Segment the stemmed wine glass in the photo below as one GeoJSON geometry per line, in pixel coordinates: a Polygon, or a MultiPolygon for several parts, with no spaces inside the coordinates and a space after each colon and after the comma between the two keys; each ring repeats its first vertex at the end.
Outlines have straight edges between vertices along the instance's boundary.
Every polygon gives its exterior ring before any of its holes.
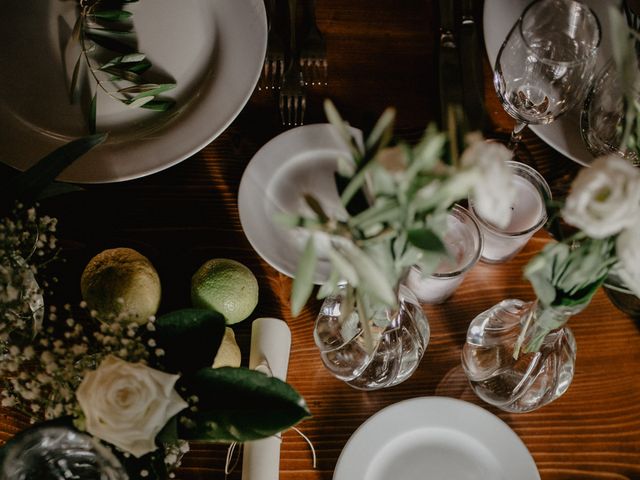
{"type": "Polygon", "coordinates": [[[518,146],[522,131],[528,124],[547,124],[582,101],[592,79],[601,35],[599,22],[595,14],[588,6],[574,0],[536,0],[526,8],[507,36],[499,51],[495,66],[494,85],[503,107],[516,121],[508,147],[513,150],[518,146]]]}

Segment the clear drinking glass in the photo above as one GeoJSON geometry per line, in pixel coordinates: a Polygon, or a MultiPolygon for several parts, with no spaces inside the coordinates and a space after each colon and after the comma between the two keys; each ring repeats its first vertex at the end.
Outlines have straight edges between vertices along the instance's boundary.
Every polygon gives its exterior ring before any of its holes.
{"type": "Polygon", "coordinates": [[[494,85],[499,98],[508,114],[516,120],[509,145],[512,149],[517,146],[522,130],[529,124],[547,124],[582,101],[592,79],[597,50],[601,38],[600,25],[593,11],[581,2],[569,0],[536,0],[527,7],[509,33],[498,54],[495,66],[494,85]]]}
{"type": "Polygon", "coordinates": [[[514,161],[507,161],[509,166],[513,173],[513,184],[516,191],[511,207],[512,213],[510,223],[504,228],[500,228],[485,220],[476,210],[473,197],[469,197],[469,206],[480,227],[483,239],[483,244],[481,261],[488,263],[502,263],[514,257],[526,244],[533,234],[547,222],[546,201],[551,199],[551,190],[544,178],[534,169],[526,164],[514,161]]]}
{"type": "Polygon", "coordinates": [[[421,303],[436,304],[444,302],[454,293],[466,274],[479,260],[482,249],[482,238],[479,226],[469,212],[463,207],[456,205],[451,211],[448,217],[446,234],[443,240],[451,257],[442,262],[433,274],[424,276],[417,266],[412,267],[407,278],[407,285],[415,294],[421,303]]]}

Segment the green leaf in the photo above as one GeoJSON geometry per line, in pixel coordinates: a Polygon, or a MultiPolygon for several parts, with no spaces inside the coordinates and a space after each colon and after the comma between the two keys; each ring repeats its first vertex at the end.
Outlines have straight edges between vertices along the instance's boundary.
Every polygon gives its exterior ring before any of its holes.
{"type": "Polygon", "coordinates": [[[313,195],[309,194],[304,194],[303,196],[306,203],[316,215],[321,223],[326,223],[329,219],[329,218],[322,207],[320,203],[313,195]]]}
{"type": "Polygon", "coordinates": [[[422,250],[444,254],[448,253],[446,247],[439,235],[427,228],[410,229],[407,236],[409,243],[422,250]]]}
{"type": "Polygon", "coordinates": [[[78,79],[82,56],[79,56],[76,61],[74,67],[70,84],[69,89],[69,93],[70,101],[73,105],[77,99],[77,81],[78,79]]]}
{"type": "Polygon", "coordinates": [[[392,307],[396,305],[397,299],[390,281],[380,269],[376,262],[355,246],[354,247],[345,249],[344,254],[345,258],[349,261],[357,273],[359,281],[358,287],[362,289],[388,306],[392,307]]]}
{"type": "Polygon", "coordinates": [[[330,248],[328,251],[328,255],[334,269],[338,271],[339,275],[347,281],[349,285],[356,287],[359,282],[358,274],[352,264],[340,253],[335,248],[330,248]]]}
{"type": "Polygon", "coordinates": [[[120,21],[128,19],[132,16],[132,12],[127,11],[123,10],[98,10],[93,12],[93,15],[97,18],[110,21],[120,21]]]}
{"type": "Polygon", "coordinates": [[[136,72],[116,66],[110,66],[108,67],[103,67],[102,71],[106,72],[114,76],[128,81],[134,83],[142,84],[146,81],[139,75],[136,72]]]}
{"type": "Polygon", "coordinates": [[[85,189],[77,185],[69,183],[57,182],[54,181],[45,187],[37,196],[36,200],[40,201],[49,198],[69,193],[84,191],[85,189]]]}
{"type": "Polygon", "coordinates": [[[127,54],[135,52],[135,47],[114,38],[109,34],[114,34],[117,32],[92,29],[86,33],[87,38],[105,49],[120,53],[127,54]]]}
{"type": "Polygon", "coordinates": [[[307,241],[305,248],[299,262],[293,285],[291,297],[291,310],[293,316],[298,316],[313,291],[313,280],[317,259],[313,236],[311,235],[307,241]]]}
{"type": "Polygon", "coordinates": [[[132,102],[133,101],[149,96],[156,96],[164,92],[172,89],[176,87],[176,83],[170,83],[168,84],[161,84],[154,88],[149,90],[144,91],[132,98],[132,102]]]}
{"type": "Polygon", "coordinates": [[[89,125],[89,129],[91,134],[96,134],[96,128],[97,106],[97,90],[93,96],[90,104],[88,121],[89,125]]]}
{"type": "Polygon", "coordinates": [[[183,309],[168,313],[159,317],[155,322],[156,331],[155,335],[158,346],[166,351],[163,361],[165,367],[172,372],[193,372],[212,365],[225,331],[225,321],[222,315],[212,310],[196,309],[183,309]]]}
{"type": "Polygon", "coordinates": [[[159,111],[167,111],[175,105],[175,100],[161,100],[155,99],[144,104],[141,108],[159,111]]]}
{"type": "Polygon", "coordinates": [[[360,148],[348,127],[348,125],[342,118],[331,100],[327,99],[324,102],[324,106],[325,114],[330,123],[336,128],[337,132],[350,149],[353,157],[357,164],[357,160],[362,156],[362,152],[360,148]]]}
{"type": "Polygon", "coordinates": [[[23,200],[28,203],[36,199],[41,192],[68,166],[74,161],[95,146],[101,143],[107,138],[107,134],[98,134],[75,140],[62,146],[46,156],[29,169],[8,181],[3,183],[0,189],[0,197],[5,201],[23,200]]]}
{"type": "Polygon", "coordinates": [[[244,368],[221,367],[216,369],[204,368],[191,377],[184,379],[184,385],[190,395],[195,395],[199,398],[197,412],[186,412],[182,415],[190,419],[191,428],[187,428],[181,421],[180,439],[199,440],[228,443],[233,441],[244,442],[268,437],[285,430],[311,415],[304,400],[292,387],[276,378],[266,376],[262,373],[244,368]]]}
{"type": "Polygon", "coordinates": [[[387,108],[380,117],[366,140],[365,147],[367,150],[374,149],[378,150],[384,147],[392,137],[393,131],[393,126],[395,119],[396,111],[392,108],[387,108]]]}

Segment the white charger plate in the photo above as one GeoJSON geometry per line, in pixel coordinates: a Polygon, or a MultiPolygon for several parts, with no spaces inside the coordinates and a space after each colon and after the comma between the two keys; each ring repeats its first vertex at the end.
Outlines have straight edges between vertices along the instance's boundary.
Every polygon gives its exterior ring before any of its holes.
{"type": "MultiPolygon", "coordinates": [[[[581,104],[547,125],[533,125],[529,127],[535,134],[552,147],[564,155],[581,164],[587,166],[593,161],[593,157],[584,144],[580,131],[580,113],[582,108],[581,104]]],[[[531,0],[485,0],[484,4],[483,21],[485,46],[493,69],[500,48],[510,30],[531,0]]],[[[597,73],[611,56],[611,48],[609,38],[609,25],[608,10],[609,6],[618,4],[613,0],[584,0],[583,2],[591,7],[600,21],[602,39],[599,51],[596,70],[597,73]]]]}
{"type": "MultiPolygon", "coordinates": [[[[344,213],[334,180],[338,157],[350,157],[348,148],[330,124],[313,124],[291,129],[272,139],[255,154],[243,174],[240,184],[238,202],[241,225],[249,241],[258,254],[275,269],[290,277],[295,275],[299,258],[309,235],[297,229],[289,229],[273,221],[277,213],[308,214],[312,213],[302,197],[306,193],[313,194],[320,202],[327,213],[340,215],[344,213]]],[[[320,285],[329,277],[331,263],[320,255],[313,282],[320,285]]],[[[360,130],[351,129],[358,138],[362,135],[360,130]]]]}
{"type": "Polygon", "coordinates": [[[359,427],[346,444],[338,460],[332,480],[473,480],[540,480],[539,474],[534,461],[524,444],[508,425],[494,415],[478,406],[461,400],[443,397],[420,397],[396,403],[378,412],[359,427]]]}
{"type": "MultiPolygon", "coordinates": [[[[176,99],[176,107],[165,113],[129,108],[101,93],[98,98],[98,131],[111,131],[108,140],[78,160],[62,173],[60,180],[82,183],[98,183],[128,180],[160,171],[193,155],[224,131],[243,108],[253,91],[261,72],[266,49],[267,27],[263,0],[145,0],[125,6],[131,11],[140,52],[146,53],[153,65],[176,80],[177,87],[165,95],[176,99]]],[[[72,139],[88,134],[80,105],[70,105],[65,70],[65,47],[75,20],[77,2],[56,0],[4,0],[0,17],[0,72],[0,160],[23,171],[47,153],[72,139]]]]}

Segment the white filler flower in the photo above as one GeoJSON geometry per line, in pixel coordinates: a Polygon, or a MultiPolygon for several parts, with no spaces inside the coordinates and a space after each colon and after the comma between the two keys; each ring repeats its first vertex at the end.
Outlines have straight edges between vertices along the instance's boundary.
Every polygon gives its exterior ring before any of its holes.
{"type": "Polygon", "coordinates": [[[599,158],[593,162],[591,168],[582,169],[572,184],[572,188],[562,212],[563,217],[566,222],[582,230],[590,237],[600,239],[615,235],[635,222],[640,205],[640,171],[622,158],[611,155],[599,158]]]}
{"type": "Polygon", "coordinates": [[[173,388],[179,377],[156,370],[140,363],[130,363],[111,355],[103,360],[98,369],[87,373],[77,391],[76,396],[86,418],[86,429],[89,433],[138,457],[156,449],[155,438],[170,418],[188,406],[173,388]]]}
{"type": "Polygon", "coordinates": [[[470,136],[468,140],[469,146],[463,153],[461,160],[462,166],[471,169],[474,175],[473,186],[473,199],[475,207],[482,218],[499,228],[505,228],[510,224],[512,211],[511,206],[515,198],[516,192],[513,182],[513,172],[506,162],[512,158],[513,153],[502,144],[495,142],[486,142],[479,136],[470,136]]]}

